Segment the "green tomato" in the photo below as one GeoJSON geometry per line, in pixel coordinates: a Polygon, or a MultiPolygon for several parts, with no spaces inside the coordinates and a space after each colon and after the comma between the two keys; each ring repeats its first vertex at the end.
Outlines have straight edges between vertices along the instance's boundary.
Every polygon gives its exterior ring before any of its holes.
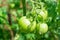
{"type": "Polygon", "coordinates": [[[45,23],[39,23],[39,25],[38,29],[40,34],[46,33],[48,30],[48,25],[45,23]]]}
{"type": "Polygon", "coordinates": [[[30,27],[30,32],[34,31],[36,27],[36,21],[33,21],[30,27]]]}
{"type": "Polygon", "coordinates": [[[38,13],[38,18],[40,19],[43,18],[41,19],[46,20],[48,16],[48,14],[46,10],[40,10],[40,13],[38,13]]]}
{"type": "Polygon", "coordinates": [[[22,30],[27,30],[29,25],[31,24],[29,20],[24,16],[25,17],[21,17],[19,20],[19,24],[22,30]]]}

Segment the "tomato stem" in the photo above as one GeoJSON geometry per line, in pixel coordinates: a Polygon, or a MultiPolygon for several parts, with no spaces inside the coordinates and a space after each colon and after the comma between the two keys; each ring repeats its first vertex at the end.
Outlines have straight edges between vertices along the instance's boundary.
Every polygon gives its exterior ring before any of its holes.
{"type": "Polygon", "coordinates": [[[26,16],[26,0],[22,0],[23,8],[23,16],[26,16]]]}
{"type": "Polygon", "coordinates": [[[8,17],[9,25],[12,25],[11,16],[10,11],[9,13],[10,9],[8,4],[8,12],[7,10],[8,15],[7,13],[8,17]]]}

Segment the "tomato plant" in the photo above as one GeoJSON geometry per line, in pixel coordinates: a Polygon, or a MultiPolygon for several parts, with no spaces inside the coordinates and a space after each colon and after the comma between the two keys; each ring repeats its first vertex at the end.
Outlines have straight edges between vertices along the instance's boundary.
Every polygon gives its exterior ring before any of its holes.
{"type": "Polygon", "coordinates": [[[60,40],[60,1],[58,0],[7,0],[3,1],[5,0],[0,0],[0,40],[60,40]]]}

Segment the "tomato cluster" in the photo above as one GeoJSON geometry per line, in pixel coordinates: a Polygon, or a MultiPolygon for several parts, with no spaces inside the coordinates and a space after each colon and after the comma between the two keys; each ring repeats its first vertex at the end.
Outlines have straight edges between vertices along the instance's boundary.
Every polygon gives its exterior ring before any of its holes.
{"type": "Polygon", "coordinates": [[[26,32],[28,31],[28,32],[33,32],[37,30],[39,34],[43,34],[43,33],[46,33],[48,31],[48,26],[47,23],[44,22],[45,20],[47,20],[48,14],[46,10],[39,10],[39,9],[35,9],[38,10],[38,11],[34,11],[31,13],[32,16],[31,16],[33,20],[31,21],[31,19],[26,16],[24,16],[19,19],[18,23],[19,23],[20,29],[21,31],[26,32]],[[40,11],[38,12],[38,11],[40,11]],[[36,15],[37,15],[37,16],[36,15]]]}

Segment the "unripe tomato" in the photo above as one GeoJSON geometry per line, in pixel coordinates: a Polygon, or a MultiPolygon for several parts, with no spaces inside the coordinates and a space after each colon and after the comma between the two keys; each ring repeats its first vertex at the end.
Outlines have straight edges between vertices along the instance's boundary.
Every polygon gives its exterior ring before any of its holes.
{"type": "Polygon", "coordinates": [[[30,27],[30,32],[34,31],[36,27],[36,21],[33,21],[30,27]]]}
{"type": "Polygon", "coordinates": [[[38,26],[39,30],[38,28],[40,34],[46,33],[48,30],[48,25],[45,23],[39,23],[39,28],[38,26]]]}
{"type": "Polygon", "coordinates": [[[45,20],[46,19],[48,15],[47,11],[43,10],[45,11],[40,10],[42,11],[39,13],[43,18],[45,20]]]}
{"type": "Polygon", "coordinates": [[[43,18],[41,19],[46,20],[48,15],[47,11],[46,10],[42,10],[42,8],[38,14],[38,18],[40,19],[43,18]]]}
{"type": "Polygon", "coordinates": [[[27,30],[28,26],[30,25],[30,21],[24,16],[25,17],[21,17],[19,20],[19,24],[22,30],[27,30]]]}

